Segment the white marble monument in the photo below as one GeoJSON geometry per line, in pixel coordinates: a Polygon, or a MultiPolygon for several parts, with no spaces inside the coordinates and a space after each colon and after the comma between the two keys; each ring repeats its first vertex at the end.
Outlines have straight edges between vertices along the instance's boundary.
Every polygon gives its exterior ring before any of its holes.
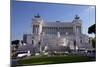
{"type": "Polygon", "coordinates": [[[65,48],[63,47],[71,47],[69,48],[73,50],[82,49],[92,49],[92,45],[90,44],[89,43],[89,37],[86,35],[82,33],[82,20],[76,15],[74,19],[70,22],[63,22],[59,21],[53,22],[45,22],[42,17],[38,14],[39,15],[34,16],[34,18],[32,18],[32,34],[25,34],[23,38],[23,41],[27,43],[28,46],[28,44],[32,44],[36,47],[40,48],[41,51],[43,51],[45,46],[47,46],[46,50],[51,51],[66,51],[64,50],[65,48]]]}

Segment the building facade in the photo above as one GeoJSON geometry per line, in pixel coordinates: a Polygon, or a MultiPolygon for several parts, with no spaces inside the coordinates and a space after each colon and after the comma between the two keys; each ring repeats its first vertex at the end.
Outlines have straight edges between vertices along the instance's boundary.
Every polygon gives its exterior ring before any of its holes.
{"type": "Polygon", "coordinates": [[[32,34],[24,34],[23,39],[24,42],[28,44],[26,45],[31,44],[33,44],[35,48],[36,47],[37,47],[39,51],[45,51],[43,50],[53,51],[57,51],[59,52],[66,51],[66,48],[70,48],[71,50],[86,49],[92,49],[92,45],[89,42],[89,37],[86,35],[82,33],[82,20],[76,15],[74,19],[70,22],[63,22],[59,21],[53,22],[45,22],[41,16],[37,15],[38,16],[34,16],[34,18],[32,20],[32,34]]]}

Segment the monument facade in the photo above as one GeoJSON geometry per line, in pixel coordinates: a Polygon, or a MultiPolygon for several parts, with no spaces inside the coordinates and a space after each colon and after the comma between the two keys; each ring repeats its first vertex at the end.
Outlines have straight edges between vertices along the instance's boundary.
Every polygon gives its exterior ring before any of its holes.
{"type": "Polygon", "coordinates": [[[36,15],[36,17],[35,15],[33,19],[32,17],[32,34],[24,34],[23,39],[24,42],[28,44],[26,45],[31,44],[33,44],[35,48],[36,47],[37,47],[39,51],[43,51],[45,50],[52,51],[56,51],[61,52],[66,51],[66,48],[70,48],[71,50],[86,49],[92,49],[92,45],[89,42],[89,37],[86,35],[82,33],[82,21],[78,15],[76,15],[74,19],[70,22],[63,22],[59,21],[53,22],[45,22],[41,16],[40,15],[36,15]]]}

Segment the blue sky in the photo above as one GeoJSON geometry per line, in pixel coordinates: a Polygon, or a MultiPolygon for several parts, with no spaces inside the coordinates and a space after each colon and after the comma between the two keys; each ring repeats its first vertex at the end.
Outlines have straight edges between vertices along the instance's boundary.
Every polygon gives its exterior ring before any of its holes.
{"type": "Polygon", "coordinates": [[[86,32],[88,31],[88,27],[95,23],[95,6],[89,6],[75,5],[59,4],[54,4],[46,3],[30,2],[25,2],[13,1],[11,7],[11,40],[20,39],[22,39],[23,35],[23,34],[27,33],[30,34],[32,30],[31,27],[32,29],[31,23],[32,25],[32,19],[34,16],[35,15],[38,13],[43,17],[44,21],[48,22],[53,21],[64,21],[69,22],[73,21],[74,18],[77,13],[80,17],[80,18],[82,21],[83,26],[81,27],[83,27],[83,31],[81,31],[85,34],[89,34],[86,32]]]}

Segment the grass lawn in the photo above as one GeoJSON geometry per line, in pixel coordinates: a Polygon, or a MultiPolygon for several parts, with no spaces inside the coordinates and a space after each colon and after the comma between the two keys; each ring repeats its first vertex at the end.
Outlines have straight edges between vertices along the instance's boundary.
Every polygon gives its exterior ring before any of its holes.
{"type": "Polygon", "coordinates": [[[36,65],[47,64],[51,64],[64,63],[68,63],[79,62],[83,62],[94,61],[93,58],[92,58],[85,56],[73,55],[70,55],[66,56],[49,56],[51,57],[45,56],[31,57],[27,59],[23,59],[18,62],[20,66],[21,65],[36,65]]]}

